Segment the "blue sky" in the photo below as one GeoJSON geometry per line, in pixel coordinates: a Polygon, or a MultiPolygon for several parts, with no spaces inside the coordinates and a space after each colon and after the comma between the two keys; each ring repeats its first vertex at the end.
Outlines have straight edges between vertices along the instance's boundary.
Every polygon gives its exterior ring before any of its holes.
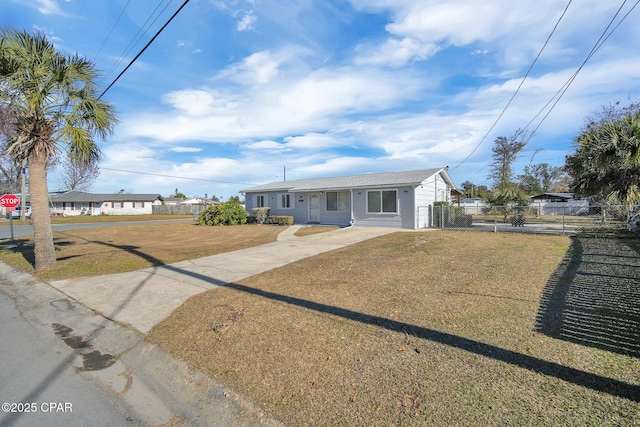
{"type": "MultiPolygon", "coordinates": [[[[524,84],[500,120],[491,128],[524,77],[569,2],[562,0],[322,0],[191,0],[139,59],[104,96],[116,107],[120,121],[113,136],[99,143],[104,155],[100,177],[91,191],[171,194],[177,188],[188,196],[216,195],[225,199],[254,184],[282,180],[285,165],[287,179],[295,179],[450,166],[449,173],[458,185],[468,179],[479,185],[491,185],[487,178],[492,142],[499,136],[510,136],[519,128],[538,129],[516,167],[517,172],[536,153],[533,161],[562,165],[587,115],[612,102],[637,99],[640,92],[640,7],[632,9],[637,0],[625,2],[613,25],[630,13],[586,64],[544,122],[545,106],[576,72],[620,8],[622,1],[585,0],[572,2],[524,84]]],[[[79,54],[93,61],[106,77],[100,83],[105,89],[180,6],[184,0],[0,0],[0,24],[43,33],[62,51],[79,54]]],[[[59,175],[53,172],[49,180],[50,190],[61,190],[59,175]]]]}

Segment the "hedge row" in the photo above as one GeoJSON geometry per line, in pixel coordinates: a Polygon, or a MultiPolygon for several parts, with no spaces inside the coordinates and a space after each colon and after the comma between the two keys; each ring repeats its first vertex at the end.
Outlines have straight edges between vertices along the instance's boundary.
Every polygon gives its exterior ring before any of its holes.
{"type": "Polygon", "coordinates": [[[283,225],[293,225],[294,221],[294,217],[292,216],[270,216],[268,219],[270,224],[283,225]]]}
{"type": "Polygon", "coordinates": [[[261,224],[265,223],[279,225],[293,225],[294,221],[293,216],[269,216],[270,208],[266,207],[262,208],[252,208],[253,215],[250,216],[238,202],[227,202],[208,207],[207,209],[199,214],[199,223],[202,225],[211,225],[215,226],[220,225],[255,224],[261,224]]]}

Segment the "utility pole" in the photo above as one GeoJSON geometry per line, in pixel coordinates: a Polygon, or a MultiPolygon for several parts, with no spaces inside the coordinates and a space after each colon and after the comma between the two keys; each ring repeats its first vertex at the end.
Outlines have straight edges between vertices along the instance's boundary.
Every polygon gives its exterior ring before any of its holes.
{"type": "Polygon", "coordinates": [[[21,221],[25,221],[26,199],[26,161],[22,163],[21,172],[21,206],[20,219],[21,221]]]}

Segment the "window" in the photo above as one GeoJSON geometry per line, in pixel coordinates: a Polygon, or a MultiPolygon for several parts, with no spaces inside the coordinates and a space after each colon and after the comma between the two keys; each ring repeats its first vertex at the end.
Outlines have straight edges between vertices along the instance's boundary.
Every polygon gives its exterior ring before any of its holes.
{"type": "Polygon", "coordinates": [[[327,192],[326,195],[327,211],[349,211],[349,192],[327,192]]]}
{"type": "Polygon", "coordinates": [[[255,198],[256,203],[255,204],[256,207],[259,208],[265,207],[265,196],[263,195],[256,195],[255,198]]]}
{"type": "Polygon", "coordinates": [[[134,201],[133,204],[133,208],[144,208],[144,202],[136,201],[138,202],[134,201]]]}
{"type": "Polygon", "coordinates": [[[292,208],[291,203],[291,194],[280,194],[279,201],[279,208],[286,209],[292,208]]]}
{"type": "Polygon", "coordinates": [[[367,191],[367,213],[397,213],[397,190],[387,190],[383,191],[367,191]]]}
{"type": "Polygon", "coordinates": [[[124,206],[124,202],[120,201],[121,202],[112,202],[112,208],[117,209],[122,209],[124,206]]]}

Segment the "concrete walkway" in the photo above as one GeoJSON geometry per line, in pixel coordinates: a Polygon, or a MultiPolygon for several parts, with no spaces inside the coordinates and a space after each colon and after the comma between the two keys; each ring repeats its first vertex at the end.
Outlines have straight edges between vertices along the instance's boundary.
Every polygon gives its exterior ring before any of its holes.
{"type": "Polygon", "coordinates": [[[298,238],[293,234],[301,226],[291,226],[279,234],[277,242],[208,257],[130,272],[86,278],[76,278],[51,282],[52,286],[109,319],[128,324],[144,333],[163,320],[190,297],[199,293],[312,256],[397,231],[386,228],[352,227],[298,238]]]}

